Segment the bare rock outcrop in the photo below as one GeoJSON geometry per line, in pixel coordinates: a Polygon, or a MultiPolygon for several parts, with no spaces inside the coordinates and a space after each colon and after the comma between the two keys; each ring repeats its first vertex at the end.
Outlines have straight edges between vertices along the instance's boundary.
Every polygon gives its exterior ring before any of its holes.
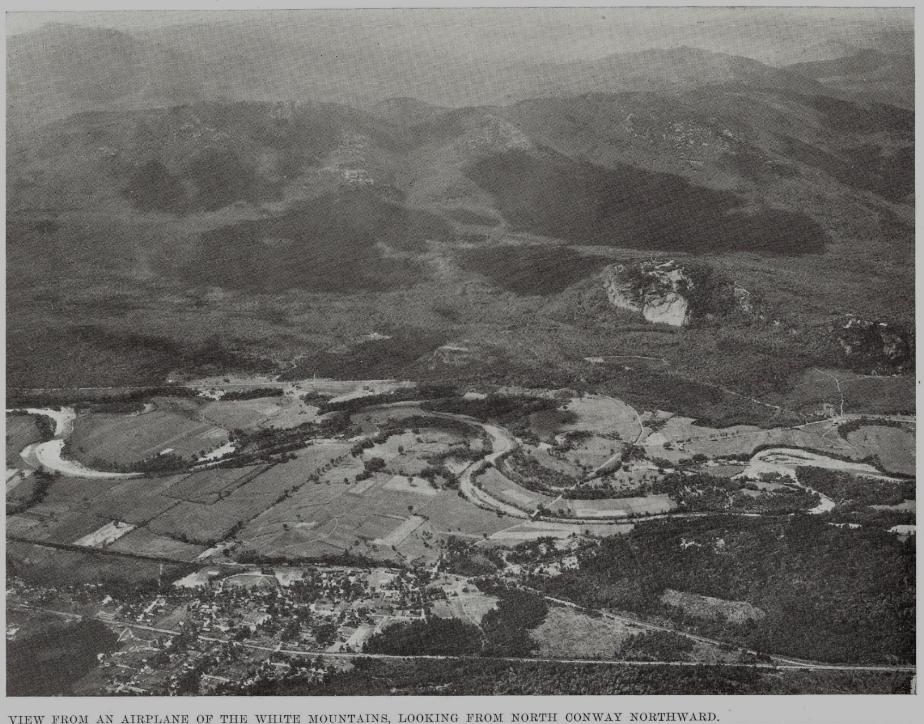
{"type": "Polygon", "coordinates": [[[617,307],[639,313],[649,322],[685,327],[694,320],[711,319],[737,313],[751,315],[754,311],[755,303],[750,292],[734,283],[709,267],[701,264],[685,265],[673,260],[650,260],[631,265],[616,264],[604,270],[603,285],[610,303],[617,307]]]}
{"type": "Polygon", "coordinates": [[[890,373],[913,369],[915,352],[914,345],[914,332],[906,326],[889,322],[865,319],[849,315],[839,331],[838,339],[846,360],[853,368],[874,373],[890,373]]]}

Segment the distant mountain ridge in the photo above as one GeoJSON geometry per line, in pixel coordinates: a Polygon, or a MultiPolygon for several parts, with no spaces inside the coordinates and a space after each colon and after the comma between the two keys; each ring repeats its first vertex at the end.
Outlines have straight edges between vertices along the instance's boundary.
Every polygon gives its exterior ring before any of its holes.
{"type": "MultiPolygon", "coordinates": [[[[779,69],[751,59],[687,46],[612,54],[598,59],[555,63],[539,62],[501,63],[437,53],[433,49],[395,46],[362,32],[348,45],[317,31],[305,36],[275,33],[264,25],[245,30],[223,26],[168,27],[136,33],[58,24],[8,38],[8,121],[13,129],[33,126],[82,111],[149,108],[212,100],[311,100],[369,107],[395,97],[412,97],[428,104],[452,107],[503,104],[536,97],[567,96],[588,92],[679,91],[711,84],[737,82],[804,93],[840,93],[842,88],[819,83],[819,67],[809,63],[779,69]]],[[[908,83],[904,75],[894,83],[908,83]]]]}
{"type": "Polygon", "coordinates": [[[852,54],[833,59],[787,65],[788,70],[816,80],[848,97],[874,99],[912,109],[914,108],[914,52],[883,52],[872,49],[860,49],[852,54]]]}

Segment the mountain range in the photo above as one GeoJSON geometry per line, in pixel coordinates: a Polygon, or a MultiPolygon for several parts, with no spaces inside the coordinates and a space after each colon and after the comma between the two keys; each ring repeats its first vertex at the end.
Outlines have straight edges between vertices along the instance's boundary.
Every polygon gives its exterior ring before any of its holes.
{"type": "MultiPolygon", "coordinates": [[[[829,53],[845,51],[826,46],[815,50],[821,63],[800,63],[792,68],[772,67],[752,59],[686,47],[619,52],[596,58],[552,62],[548,59],[514,59],[473,57],[470,47],[431,42],[414,34],[382,31],[376,27],[351,26],[349,37],[309,25],[285,31],[271,24],[174,26],[134,32],[53,23],[8,39],[8,123],[15,126],[64,117],[80,110],[133,109],[212,100],[318,100],[366,107],[393,96],[411,96],[429,103],[452,106],[505,104],[522,99],[593,92],[658,91],[733,81],[820,90],[812,81],[833,61],[829,53]]],[[[913,72],[913,52],[907,48],[910,34],[892,33],[869,40],[879,47],[850,49],[864,61],[843,66],[839,89],[875,91],[877,70],[893,85],[907,84],[913,72]]],[[[888,90],[891,102],[907,105],[912,98],[895,87],[888,90]]]]}
{"type": "Polygon", "coordinates": [[[55,25],[8,39],[8,346],[11,384],[34,385],[52,378],[83,382],[100,376],[101,358],[112,381],[159,378],[200,357],[203,343],[274,367],[349,366],[340,353],[373,332],[401,340],[400,365],[374,367],[384,375],[424,374],[442,344],[464,348],[477,368],[557,369],[570,382],[582,378],[581,360],[619,351],[668,357],[678,371],[743,390],[755,386],[755,358],[782,369],[776,394],[784,394],[808,367],[838,363],[835,327],[846,312],[909,324],[913,305],[914,126],[912,54],[871,49],[778,67],[743,57],[683,46],[607,55],[599,59],[510,63],[473,82],[470,64],[420,55],[414,68],[394,63],[393,49],[361,37],[346,49],[271,41],[259,29],[233,43],[217,29],[165,28],[138,33],[55,25]],[[742,328],[702,326],[668,336],[606,306],[599,272],[614,262],[688,255],[714,267],[763,302],[742,328]],[[123,349],[111,341],[130,328],[136,341],[123,349]]]}

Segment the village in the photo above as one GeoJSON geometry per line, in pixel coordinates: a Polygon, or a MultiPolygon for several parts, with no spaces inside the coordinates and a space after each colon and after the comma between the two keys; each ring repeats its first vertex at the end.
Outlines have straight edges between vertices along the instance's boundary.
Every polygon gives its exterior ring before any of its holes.
{"type": "Polygon", "coordinates": [[[285,677],[313,681],[349,662],[349,654],[362,653],[366,640],[394,624],[436,617],[463,618],[477,624],[497,599],[482,593],[465,577],[438,571],[347,567],[263,567],[235,573],[217,568],[202,568],[161,588],[143,592],[109,592],[99,583],[63,589],[32,586],[10,577],[7,592],[11,615],[7,627],[7,642],[15,641],[32,617],[50,615],[69,620],[93,620],[109,628],[118,638],[111,652],[98,654],[98,664],[88,686],[97,693],[163,695],[233,692],[285,677]]]}

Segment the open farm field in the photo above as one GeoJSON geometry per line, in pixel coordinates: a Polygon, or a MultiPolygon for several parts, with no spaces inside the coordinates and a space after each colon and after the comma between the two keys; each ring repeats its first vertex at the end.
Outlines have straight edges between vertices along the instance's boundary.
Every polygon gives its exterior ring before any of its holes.
{"type": "MultiPolygon", "coordinates": [[[[757,448],[769,446],[784,446],[808,448],[843,456],[856,457],[858,452],[836,434],[836,425],[828,420],[807,424],[798,428],[778,428],[764,429],[751,426],[736,426],[728,428],[711,428],[697,425],[690,418],[672,417],[658,433],[669,441],[674,449],[683,453],[678,457],[689,457],[696,454],[703,454],[710,458],[737,455],[752,454],[757,448]]],[[[678,455],[666,450],[660,456],[672,459],[678,455]]]]}
{"type": "Polygon", "coordinates": [[[112,521],[102,526],[98,529],[74,541],[74,545],[89,547],[104,548],[115,542],[135,529],[134,525],[121,522],[122,521],[112,521]]]}
{"type": "Polygon", "coordinates": [[[664,604],[682,609],[687,614],[696,618],[713,619],[719,619],[740,624],[765,618],[766,612],[746,601],[730,601],[718,598],[674,590],[667,588],[662,594],[660,600],[664,604]]]}
{"type": "Polygon", "coordinates": [[[149,522],[170,509],[180,505],[180,501],[167,495],[167,490],[178,480],[177,475],[161,478],[141,478],[121,481],[110,489],[106,494],[95,497],[87,508],[97,517],[119,520],[139,525],[149,522]]]}
{"type": "Polygon", "coordinates": [[[913,430],[879,425],[868,425],[847,434],[847,441],[868,454],[877,456],[884,469],[890,472],[906,475],[914,475],[916,470],[915,461],[916,456],[915,437],[913,430]]]}
{"type": "Polygon", "coordinates": [[[166,489],[165,495],[190,502],[201,503],[212,503],[219,499],[223,494],[227,493],[266,471],[269,467],[264,465],[239,468],[213,468],[199,472],[195,472],[183,477],[166,489]]]}
{"type": "Polygon", "coordinates": [[[884,477],[877,469],[870,464],[835,458],[804,450],[789,447],[765,449],[758,453],[751,459],[745,472],[751,476],[758,477],[763,473],[779,473],[795,479],[797,468],[802,467],[811,467],[842,471],[875,478],[880,478],[884,477]]]}
{"type": "Polygon", "coordinates": [[[523,445],[522,448],[525,454],[531,458],[539,465],[567,476],[576,476],[581,473],[581,469],[565,458],[564,454],[553,454],[543,448],[529,445],[523,445]]]}
{"type": "Polygon", "coordinates": [[[532,513],[541,504],[549,505],[554,498],[533,492],[519,486],[507,478],[494,468],[487,468],[476,480],[476,485],[493,497],[526,512],[532,513]]]}
{"type": "Polygon", "coordinates": [[[19,452],[28,445],[41,441],[42,437],[32,415],[8,415],[6,417],[5,439],[6,463],[7,467],[18,467],[21,463],[19,452]]]}
{"type": "Polygon", "coordinates": [[[667,513],[676,508],[677,504],[667,495],[647,495],[649,496],[591,500],[571,500],[569,508],[573,516],[579,518],[620,517],[641,516],[667,513]]]}
{"type": "Polygon", "coordinates": [[[447,585],[443,587],[448,593],[447,599],[435,601],[433,607],[434,615],[446,618],[456,618],[476,625],[480,624],[485,614],[496,607],[497,597],[482,593],[472,586],[468,586],[464,580],[458,580],[454,586],[447,585]]]}
{"type": "Polygon", "coordinates": [[[615,398],[599,395],[587,395],[583,397],[571,399],[565,409],[576,416],[576,420],[558,426],[561,431],[591,431],[602,434],[618,434],[619,438],[632,443],[640,433],[641,429],[636,411],[632,406],[615,398]]]}
{"type": "Polygon", "coordinates": [[[409,417],[426,416],[430,413],[422,407],[418,405],[403,405],[399,406],[389,406],[377,407],[366,409],[361,412],[351,415],[351,419],[354,423],[371,425],[377,427],[382,425],[391,420],[399,421],[409,417]]]}
{"type": "Polygon", "coordinates": [[[634,625],[590,615],[566,607],[552,606],[541,624],[530,632],[530,637],[538,644],[537,655],[543,657],[592,658],[610,659],[615,658],[620,647],[634,635],[641,633],[643,629],[634,625]]]}
{"type": "Polygon", "coordinates": [[[276,505],[263,512],[243,528],[240,535],[243,547],[264,556],[305,557],[349,550],[376,557],[393,557],[396,553],[405,558],[432,557],[438,553],[437,537],[443,534],[463,535],[478,538],[494,532],[506,524],[496,514],[474,507],[451,490],[439,490],[423,479],[415,478],[409,483],[406,476],[389,473],[375,473],[365,480],[353,483],[355,459],[348,457],[325,476],[332,482],[309,483],[276,505]]]}
{"type": "Polygon", "coordinates": [[[191,544],[154,533],[146,527],[138,527],[108,546],[108,550],[138,555],[145,555],[176,559],[182,561],[193,561],[205,550],[204,546],[191,544]]]}
{"type": "Polygon", "coordinates": [[[393,475],[383,487],[384,490],[421,495],[425,497],[433,497],[438,494],[438,490],[427,480],[419,477],[414,477],[402,474],[393,475]]]}
{"type": "MultiPolygon", "coordinates": [[[[588,472],[598,467],[624,448],[625,442],[593,434],[572,442],[571,447],[562,452],[562,456],[568,463],[582,471],[588,472]]],[[[629,438],[629,442],[633,442],[634,438],[629,438]]]]}
{"type": "Polygon", "coordinates": [[[37,585],[52,587],[85,584],[116,583],[126,585],[141,585],[153,583],[159,579],[167,581],[189,570],[182,564],[168,564],[103,554],[93,551],[77,551],[56,549],[34,544],[15,541],[9,541],[7,546],[8,574],[18,576],[37,585]]]}
{"type": "Polygon", "coordinates": [[[466,437],[454,431],[446,430],[433,427],[421,427],[416,432],[406,431],[391,436],[383,443],[378,443],[364,452],[367,457],[382,457],[387,461],[403,453],[421,457],[445,452],[450,446],[464,442],[466,437]]]}
{"type": "MultiPolygon", "coordinates": [[[[344,481],[355,482],[357,476],[363,473],[365,469],[362,457],[354,457],[350,455],[345,455],[345,457],[336,464],[328,469],[320,476],[320,480],[326,484],[344,484],[344,481]]],[[[359,488],[365,483],[361,482],[356,484],[359,488]]]]}
{"type": "MultiPolygon", "coordinates": [[[[107,521],[116,520],[138,525],[142,524],[176,504],[177,500],[166,496],[165,491],[183,476],[168,476],[156,478],[138,478],[118,480],[96,479],[92,480],[62,477],[56,477],[48,487],[42,504],[50,509],[63,511],[68,515],[96,522],[96,527],[107,521]]],[[[38,505],[29,510],[34,511],[38,505]]]]}
{"type": "Polygon", "coordinates": [[[32,507],[23,513],[8,518],[8,535],[20,537],[35,541],[43,541],[60,544],[77,544],[78,540],[90,535],[104,524],[104,520],[86,511],[76,511],[64,505],[43,503],[32,507]]]}
{"type": "Polygon", "coordinates": [[[309,447],[299,452],[294,460],[273,466],[234,489],[227,495],[210,503],[182,502],[150,522],[150,530],[162,535],[205,544],[212,544],[223,539],[274,504],[281,501],[293,490],[308,483],[309,477],[317,474],[329,463],[343,454],[348,447],[344,444],[330,443],[309,447]]]}
{"type": "Polygon", "coordinates": [[[201,422],[174,411],[158,409],[138,415],[92,414],[77,417],[68,448],[72,456],[81,462],[90,465],[99,460],[118,465],[129,465],[152,456],[169,452],[182,458],[191,458],[225,444],[228,439],[227,431],[211,422],[201,422]]]}
{"type": "Polygon", "coordinates": [[[702,470],[703,472],[716,477],[722,477],[731,478],[741,473],[746,469],[746,465],[742,464],[738,465],[734,464],[717,464],[705,466],[702,470]]]}
{"type": "Polygon", "coordinates": [[[28,470],[12,468],[6,468],[6,485],[5,492],[6,508],[8,512],[20,509],[20,507],[28,505],[38,493],[41,488],[38,479],[28,470]]]}
{"type": "Polygon", "coordinates": [[[164,492],[181,478],[174,476],[160,478],[141,478],[126,480],[111,480],[89,481],[81,479],[56,478],[49,487],[43,501],[19,515],[8,517],[8,529],[10,533],[34,540],[45,540],[57,543],[95,546],[109,538],[106,534],[98,541],[93,538],[107,525],[117,523],[126,526],[141,526],[181,503],[164,492]]]}
{"type": "Polygon", "coordinates": [[[579,533],[584,535],[605,536],[624,534],[630,532],[633,527],[633,523],[582,523],[577,530],[574,524],[550,522],[538,520],[536,521],[524,522],[505,527],[493,534],[488,539],[489,543],[495,543],[507,546],[514,546],[521,543],[533,541],[543,538],[567,539],[579,533]]]}
{"type": "Polygon", "coordinates": [[[426,516],[435,530],[441,533],[468,539],[481,539],[509,526],[511,522],[509,518],[499,516],[495,513],[475,506],[452,491],[445,491],[418,510],[426,516]]]}
{"type": "Polygon", "coordinates": [[[41,535],[42,526],[39,518],[35,516],[29,516],[21,513],[19,514],[8,514],[6,518],[5,530],[8,537],[16,537],[33,538],[32,530],[36,530],[37,534],[41,535]]]}
{"type": "Polygon", "coordinates": [[[316,420],[318,407],[305,403],[298,394],[283,394],[285,395],[243,400],[216,400],[203,406],[198,416],[202,419],[213,423],[217,426],[228,430],[241,429],[246,430],[258,428],[288,428],[316,420]]]}

